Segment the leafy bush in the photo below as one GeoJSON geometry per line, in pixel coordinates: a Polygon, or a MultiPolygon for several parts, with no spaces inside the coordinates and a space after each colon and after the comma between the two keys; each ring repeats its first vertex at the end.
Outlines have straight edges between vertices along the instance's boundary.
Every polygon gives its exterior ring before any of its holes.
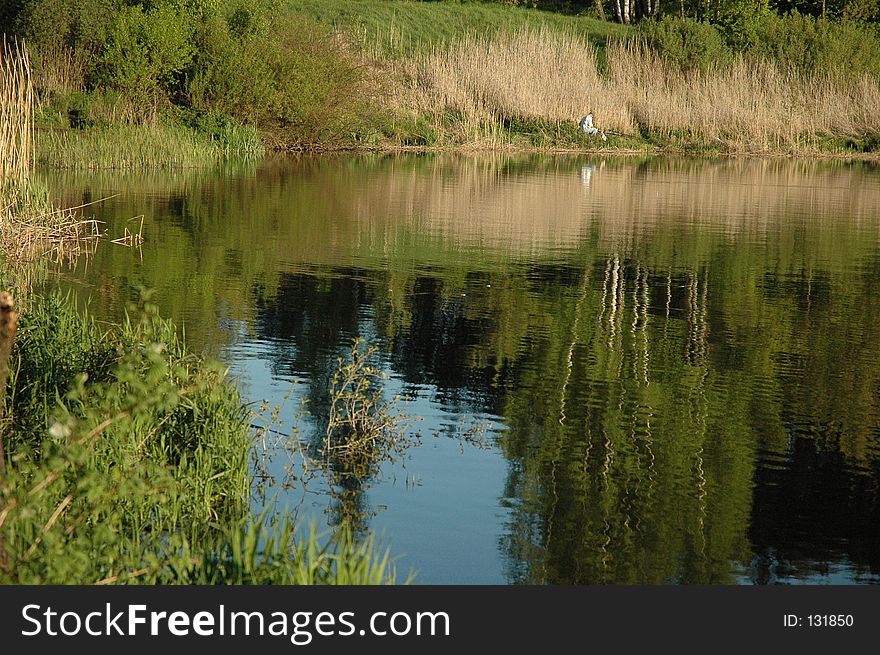
{"type": "Polygon", "coordinates": [[[766,14],[755,20],[753,24],[756,38],[749,52],[789,65],[793,70],[804,72],[832,72],[859,75],[865,73],[880,74],[880,38],[871,28],[853,21],[831,21],[794,12],[785,16],[766,14]]]}
{"type": "Polygon", "coordinates": [[[192,59],[191,31],[192,27],[191,15],[170,4],[161,4],[147,11],[137,5],[125,8],[118,12],[109,24],[107,37],[94,64],[90,79],[93,86],[120,90],[136,101],[152,104],[173,94],[179,77],[192,59]]]}
{"type": "Polygon", "coordinates": [[[390,401],[385,398],[384,385],[387,376],[369,362],[378,351],[375,347],[362,349],[363,341],[355,339],[347,359],[338,358],[336,370],[331,382],[329,398],[330,404],[321,452],[326,462],[334,466],[338,472],[360,478],[376,475],[383,461],[394,461],[403,456],[408,448],[418,442],[418,438],[407,433],[408,417],[396,409],[399,398],[390,401]]]}
{"type": "Polygon", "coordinates": [[[203,111],[225,113],[245,123],[254,124],[274,136],[277,141],[288,143],[332,142],[348,138],[348,126],[359,117],[358,88],[361,78],[360,69],[347,54],[342,44],[322,26],[302,19],[277,18],[269,29],[252,17],[242,18],[242,10],[234,10],[227,19],[214,18],[201,24],[195,38],[197,52],[187,80],[186,95],[193,107],[203,111]]]}
{"type": "Polygon", "coordinates": [[[125,0],[19,0],[10,7],[10,14],[15,13],[7,19],[9,24],[8,31],[25,37],[35,50],[53,46],[63,45],[93,51],[100,47],[106,38],[108,22],[125,3],[125,0]]]}
{"type": "Polygon", "coordinates": [[[688,18],[666,16],[658,21],[644,21],[640,26],[640,32],[647,40],[649,45],[669,61],[684,71],[705,70],[729,60],[731,54],[718,30],[713,25],[688,18]]]}
{"type": "Polygon", "coordinates": [[[743,52],[752,47],[758,40],[755,27],[756,20],[770,12],[767,0],[725,0],[718,8],[712,20],[721,34],[727,46],[736,51],[743,52]]]}

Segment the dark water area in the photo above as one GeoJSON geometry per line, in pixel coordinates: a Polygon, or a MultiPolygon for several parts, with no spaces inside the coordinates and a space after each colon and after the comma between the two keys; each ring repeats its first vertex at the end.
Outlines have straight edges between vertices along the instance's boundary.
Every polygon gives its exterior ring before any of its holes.
{"type": "Polygon", "coordinates": [[[267,497],[328,525],[355,513],[361,527],[383,534],[403,573],[413,568],[422,583],[686,584],[875,583],[880,579],[880,169],[870,165],[827,162],[505,156],[375,156],[275,159],[250,170],[133,175],[89,174],[47,176],[47,182],[68,206],[115,195],[87,210],[115,237],[144,220],[142,249],[102,243],[94,257],[58,274],[99,319],[117,319],[139,286],[154,287],[161,312],[184,326],[188,344],[227,363],[249,401],[285,405],[280,418],[307,438],[317,430],[332,371],[356,336],[377,347],[389,394],[400,394],[422,440],[405,461],[386,466],[344,498],[284,484],[284,456],[272,462],[277,478],[267,497]]]}

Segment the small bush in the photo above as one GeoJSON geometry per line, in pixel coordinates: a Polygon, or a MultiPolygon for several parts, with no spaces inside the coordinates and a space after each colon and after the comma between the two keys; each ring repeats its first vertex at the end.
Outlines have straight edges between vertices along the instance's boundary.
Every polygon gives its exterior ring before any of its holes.
{"type": "Polygon", "coordinates": [[[375,475],[383,462],[393,462],[404,455],[408,448],[418,442],[418,438],[407,434],[408,417],[395,408],[400,399],[389,401],[384,398],[384,383],[387,377],[381,370],[371,365],[370,361],[377,352],[375,347],[362,349],[363,342],[355,339],[347,359],[339,358],[329,391],[330,407],[321,452],[326,462],[339,474],[362,478],[375,475]]]}

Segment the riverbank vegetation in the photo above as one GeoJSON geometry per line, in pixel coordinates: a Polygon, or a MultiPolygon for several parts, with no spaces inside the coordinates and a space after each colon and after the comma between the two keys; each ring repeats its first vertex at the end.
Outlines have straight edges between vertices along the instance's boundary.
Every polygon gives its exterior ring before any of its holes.
{"type": "Polygon", "coordinates": [[[46,189],[32,178],[31,171],[34,149],[33,114],[34,95],[28,51],[17,43],[3,43],[0,47],[0,288],[12,288],[20,298],[35,273],[33,262],[48,253],[55,262],[68,263],[95,247],[99,234],[95,220],[84,220],[71,210],[59,210],[52,206],[46,189]]]}
{"type": "Polygon", "coordinates": [[[146,302],[121,325],[104,330],[68,300],[56,295],[32,299],[29,310],[21,317],[9,363],[9,387],[3,402],[3,436],[8,459],[0,470],[0,583],[233,583],[342,584],[391,582],[394,578],[391,562],[371,539],[357,541],[344,529],[328,540],[311,531],[298,540],[290,519],[250,518],[251,489],[249,413],[225,372],[188,352],[171,323],[158,317],[154,307],[146,302]]]}
{"type": "Polygon", "coordinates": [[[0,60],[0,283],[15,292],[0,291],[0,584],[210,583],[371,584],[394,582],[395,576],[389,557],[371,538],[356,539],[345,525],[329,537],[298,529],[291,515],[252,517],[254,435],[251,431],[252,414],[225,370],[189,352],[172,322],[161,319],[146,294],[118,325],[100,326],[68,298],[31,292],[30,277],[50,253],[57,260],[68,261],[101,235],[80,234],[81,225],[98,223],[79,220],[75,210],[56,210],[32,175],[33,91],[28,50],[17,43],[4,43],[0,60]]]}
{"type": "Polygon", "coordinates": [[[679,150],[793,153],[872,152],[880,142],[875,117],[880,114],[880,43],[873,0],[822,4],[822,11],[803,3],[775,4],[763,2],[665,3],[600,2],[538,5],[548,11],[496,3],[404,2],[392,0],[76,0],[16,0],[0,17],[0,29],[29,39],[34,53],[39,132],[37,158],[45,166],[111,167],[186,167],[240,157],[258,157],[264,150],[435,147],[679,150]],[[590,109],[611,140],[588,139],[576,129],[577,120],[590,109]]]}

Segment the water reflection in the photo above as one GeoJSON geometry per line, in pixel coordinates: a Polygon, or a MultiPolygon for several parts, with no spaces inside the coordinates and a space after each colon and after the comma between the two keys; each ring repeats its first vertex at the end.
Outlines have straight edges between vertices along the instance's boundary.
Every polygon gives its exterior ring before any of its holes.
{"type": "Polygon", "coordinates": [[[147,214],[143,260],[126,249],[106,247],[74,276],[100,313],[114,315],[138,283],[158,288],[164,312],[185,324],[189,341],[218,354],[241,374],[253,399],[276,394],[281,381],[296,379],[319,418],[332,366],[356,335],[380,346],[394,384],[426,419],[420,430],[449,433],[476,417],[498,425],[494,449],[451,448],[447,440],[426,440],[403,473],[392,470],[356,495],[357,509],[418,567],[423,582],[603,583],[876,582],[880,577],[878,490],[880,449],[880,174],[871,166],[834,163],[502,157],[368,157],[282,159],[252,171],[220,176],[75,177],[49,180],[69,201],[120,193],[95,213],[115,227],[131,216],[147,214]]]}

